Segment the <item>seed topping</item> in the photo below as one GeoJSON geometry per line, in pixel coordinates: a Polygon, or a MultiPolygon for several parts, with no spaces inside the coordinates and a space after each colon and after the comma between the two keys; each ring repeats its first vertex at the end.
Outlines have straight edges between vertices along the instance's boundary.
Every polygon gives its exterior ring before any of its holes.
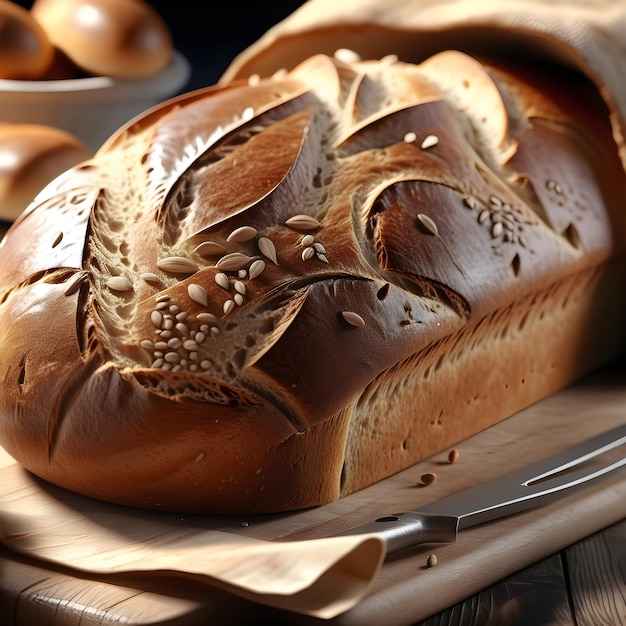
{"type": "Polygon", "coordinates": [[[86,278],[86,272],[77,272],[71,276],[65,284],[64,290],[63,292],[65,296],[70,296],[78,291],[82,283],[86,278]]]}
{"type": "Polygon", "coordinates": [[[437,137],[437,136],[432,134],[425,137],[421,144],[421,149],[426,150],[435,146],[439,143],[439,137],[437,137]]]}
{"type": "Polygon", "coordinates": [[[264,256],[272,261],[276,265],[278,265],[278,262],[275,245],[269,238],[265,237],[258,238],[257,244],[259,249],[264,256]]]}
{"type": "Polygon", "coordinates": [[[163,258],[157,262],[157,266],[162,270],[171,273],[180,273],[187,274],[196,272],[198,268],[193,262],[186,258],[177,256],[163,258]]]}
{"type": "Polygon", "coordinates": [[[110,276],[106,282],[106,286],[113,291],[124,292],[133,291],[133,285],[127,277],[121,276],[110,276]]]}
{"type": "Polygon", "coordinates": [[[304,214],[298,214],[293,216],[286,220],[285,224],[294,229],[304,231],[313,231],[317,229],[321,226],[321,223],[316,219],[311,216],[304,214]]]}
{"type": "Polygon", "coordinates": [[[248,273],[248,280],[252,280],[260,275],[264,271],[265,267],[265,262],[261,259],[253,261],[249,268],[248,273]]]}
{"type": "Polygon", "coordinates": [[[421,224],[433,235],[437,237],[439,236],[438,228],[436,224],[433,219],[426,215],[421,213],[417,215],[417,217],[421,224]]]}
{"type": "Polygon", "coordinates": [[[224,255],[217,262],[215,266],[225,271],[236,271],[248,265],[251,261],[252,258],[242,253],[235,252],[224,255]]]}
{"type": "Polygon", "coordinates": [[[254,239],[257,235],[257,230],[250,226],[241,226],[230,233],[230,234],[227,238],[227,242],[242,243],[254,239]]]}
{"type": "Polygon", "coordinates": [[[351,325],[357,327],[361,327],[365,326],[365,321],[358,313],[351,311],[343,311],[342,314],[343,319],[351,325]]]}
{"type": "Polygon", "coordinates": [[[188,287],[188,294],[191,299],[195,302],[204,306],[208,306],[208,295],[205,289],[201,286],[195,283],[191,283],[188,287]]]}
{"type": "Polygon", "coordinates": [[[211,241],[207,241],[198,245],[193,251],[203,257],[213,256],[217,256],[225,254],[227,250],[224,246],[218,243],[211,241]]]}

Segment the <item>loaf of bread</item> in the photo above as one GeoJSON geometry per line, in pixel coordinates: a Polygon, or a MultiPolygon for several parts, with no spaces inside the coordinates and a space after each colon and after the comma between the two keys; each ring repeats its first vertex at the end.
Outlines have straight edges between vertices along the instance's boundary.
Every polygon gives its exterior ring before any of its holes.
{"type": "Polygon", "coordinates": [[[113,135],[93,158],[57,177],[11,228],[0,246],[0,443],[31,472],[69,490],[124,505],[185,512],[232,513],[278,512],[323,504],[370,485],[500,421],[609,361],[624,347],[626,180],[605,102],[587,77],[561,67],[486,61],[452,50],[435,54],[418,65],[387,58],[365,61],[315,54],[289,71],[186,93],[147,112],[113,135]]]}

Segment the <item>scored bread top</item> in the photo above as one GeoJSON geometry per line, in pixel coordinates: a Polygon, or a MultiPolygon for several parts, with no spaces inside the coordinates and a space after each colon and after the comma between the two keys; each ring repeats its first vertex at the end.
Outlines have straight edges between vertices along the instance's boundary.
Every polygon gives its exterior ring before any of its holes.
{"type": "MultiPolygon", "coordinates": [[[[189,93],[154,108],[113,135],[94,158],[65,173],[45,189],[12,228],[0,246],[0,443],[32,472],[67,488],[124,504],[211,512],[281,510],[314,505],[337,495],[311,492],[299,494],[286,476],[269,480],[267,468],[287,441],[325,423],[354,403],[370,382],[464,326],[605,261],[622,248],[624,177],[603,101],[582,76],[560,70],[558,89],[551,69],[481,62],[460,52],[447,51],[417,66],[390,59],[353,62],[317,54],[287,73],[189,93]]],[[[322,463],[341,467],[340,453],[322,463]]]]}

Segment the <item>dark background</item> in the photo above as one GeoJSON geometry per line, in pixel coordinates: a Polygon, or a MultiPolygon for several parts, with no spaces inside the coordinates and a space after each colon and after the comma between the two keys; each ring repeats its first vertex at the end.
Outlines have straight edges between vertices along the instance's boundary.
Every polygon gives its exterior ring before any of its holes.
{"type": "Polygon", "coordinates": [[[188,58],[192,66],[192,73],[188,89],[214,84],[235,56],[258,38],[268,29],[294,11],[304,1],[286,0],[274,2],[243,2],[234,0],[224,3],[220,2],[194,1],[185,0],[165,1],[154,0],[149,2],[160,14],[169,26],[173,36],[175,48],[188,58]]]}
{"type": "MultiPolygon", "coordinates": [[[[230,0],[226,2],[212,2],[208,0],[147,0],[159,13],[168,25],[172,33],[175,48],[190,61],[192,68],[190,80],[185,90],[189,90],[214,84],[235,56],[258,38],[268,29],[291,13],[302,4],[303,0],[280,0],[275,2],[230,0]]],[[[28,8],[32,5],[33,0],[16,0],[16,3],[28,8]]]]}

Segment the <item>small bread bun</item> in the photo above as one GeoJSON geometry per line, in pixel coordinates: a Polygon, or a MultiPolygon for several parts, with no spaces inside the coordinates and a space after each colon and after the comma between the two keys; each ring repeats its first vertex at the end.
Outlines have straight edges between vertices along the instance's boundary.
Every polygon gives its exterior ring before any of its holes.
{"type": "Polygon", "coordinates": [[[42,189],[50,182],[65,170],[91,157],[91,152],[79,139],[67,132],[50,126],[34,124],[0,123],[0,220],[14,221],[42,189]]]}
{"type": "Polygon", "coordinates": [[[41,26],[35,21],[28,10],[12,2],[0,2],[0,79],[25,80],[39,79],[47,71],[53,60],[53,48],[41,26]]]}
{"type": "Polygon", "coordinates": [[[149,5],[141,0],[43,0],[35,0],[30,13],[40,24],[53,44],[61,50],[78,66],[90,74],[123,78],[138,78],[156,74],[167,65],[171,57],[173,47],[171,33],[160,15],[149,5]]]}

